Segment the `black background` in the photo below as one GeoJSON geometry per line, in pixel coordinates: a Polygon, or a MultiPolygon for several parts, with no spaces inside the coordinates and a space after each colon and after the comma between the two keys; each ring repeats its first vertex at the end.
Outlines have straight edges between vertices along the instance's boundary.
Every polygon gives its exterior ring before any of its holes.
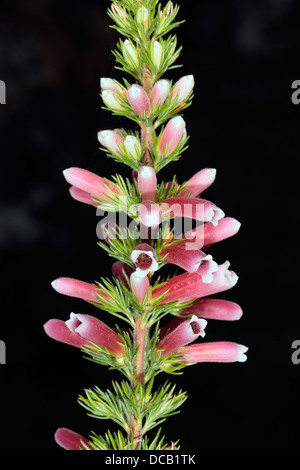
{"type": "MultiPolygon", "coordinates": [[[[182,377],[169,378],[189,393],[189,397],[180,414],[169,419],[164,425],[167,441],[180,439],[182,450],[298,449],[300,367],[291,362],[292,342],[300,337],[298,297],[299,281],[297,265],[299,232],[298,169],[300,134],[300,108],[291,102],[292,82],[300,78],[300,4],[295,0],[241,1],[183,0],[178,18],[187,20],[176,32],[183,49],[179,62],[184,66],[166,76],[175,80],[185,74],[194,74],[196,82],[194,103],[185,113],[190,140],[188,149],[179,162],[170,165],[159,173],[159,178],[167,180],[175,173],[181,183],[203,167],[217,168],[217,179],[205,196],[243,224],[239,234],[213,247],[211,251],[219,264],[228,259],[240,278],[235,288],[221,296],[241,304],[245,313],[239,322],[208,322],[206,341],[234,340],[249,347],[248,360],[245,364],[202,364],[186,369],[182,377]]],[[[6,342],[7,364],[0,367],[0,450],[59,450],[53,439],[54,430],[63,425],[87,436],[91,429],[100,434],[115,428],[113,424],[88,418],[76,401],[83,389],[97,385],[106,389],[118,374],[85,361],[78,350],[53,341],[44,334],[43,325],[50,318],[68,319],[70,311],[100,314],[82,301],[57,295],[49,284],[58,276],[69,276],[89,282],[110,274],[111,259],[97,247],[96,226],[98,222],[94,208],[80,204],[70,198],[62,170],[76,165],[108,177],[116,172],[130,177],[130,169],[109,159],[98,149],[97,132],[101,129],[134,126],[101,109],[99,77],[121,77],[110,52],[115,46],[119,35],[108,27],[111,22],[106,13],[110,1],[19,0],[0,3],[0,77],[7,85],[7,103],[0,108],[0,139],[1,145],[0,198],[0,339],[6,342]]],[[[103,313],[102,319],[112,326],[116,320],[103,313]]]]}

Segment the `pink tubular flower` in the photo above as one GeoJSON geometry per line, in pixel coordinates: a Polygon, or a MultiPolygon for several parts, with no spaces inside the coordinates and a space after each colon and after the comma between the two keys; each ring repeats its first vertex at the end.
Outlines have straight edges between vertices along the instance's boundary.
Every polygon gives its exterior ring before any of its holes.
{"type": "Polygon", "coordinates": [[[178,103],[182,103],[187,97],[193,89],[195,84],[194,77],[193,75],[188,75],[180,78],[176,84],[173,90],[173,94],[172,96],[175,100],[177,96],[178,103]]]}
{"type": "Polygon", "coordinates": [[[105,179],[87,170],[79,168],[73,167],[63,171],[64,176],[67,182],[71,184],[72,186],[70,193],[76,199],[86,203],[90,200],[92,205],[96,205],[96,203],[92,201],[92,196],[95,196],[101,199],[107,200],[107,196],[111,197],[112,194],[109,189],[116,195],[120,196],[120,192],[117,187],[117,186],[105,179]]]}
{"type": "Polygon", "coordinates": [[[146,200],[141,203],[138,206],[139,219],[142,224],[147,227],[156,227],[160,224],[161,220],[161,210],[159,205],[152,201],[148,201],[146,200]]]}
{"type": "Polygon", "coordinates": [[[143,243],[136,246],[133,250],[131,254],[131,259],[136,266],[136,270],[135,272],[137,277],[145,277],[150,272],[158,270],[158,265],[156,259],[155,250],[151,246],[146,243],[143,243]]]}
{"type": "Polygon", "coordinates": [[[142,200],[150,200],[150,201],[154,200],[157,188],[157,180],[155,171],[152,167],[148,166],[144,166],[139,169],[137,180],[138,178],[138,184],[139,190],[142,196],[142,200]]]}
{"type": "Polygon", "coordinates": [[[164,298],[158,303],[163,304],[177,300],[184,302],[203,297],[227,290],[231,288],[236,284],[238,277],[234,272],[228,270],[229,262],[226,262],[218,267],[217,271],[213,273],[213,280],[209,283],[204,283],[202,277],[197,273],[187,273],[181,274],[170,279],[163,284],[156,287],[155,286],[152,292],[152,298],[155,299],[165,293],[164,298]]]}
{"type": "Polygon", "coordinates": [[[193,248],[204,248],[230,237],[236,234],[239,230],[241,225],[240,222],[233,218],[229,217],[225,217],[217,221],[219,222],[216,226],[214,223],[206,223],[202,226],[197,227],[194,229],[184,234],[183,237],[187,240],[186,245],[190,245],[192,249],[193,248]]]}
{"type": "Polygon", "coordinates": [[[182,322],[174,329],[162,339],[156,348],[163,351],[161,356],[164,357],[175,352],[180,348],[181,348],[197,339],[200,336],[204,338],[205,334],[204,330],[207,323],[206,320],[198,319],[195,315],[191,318],[182,322]]]}
{"type": "Polygon", "coordinates": [[[181,351],[182,357],[183,362],[189,363],[198,362],[221,362],[225,363],[236,362],[245,362],[247,359],[246,353],[248,349],[246,346],[237,343],[229,342],[212,342],[210,343],[206,343],[196,344],[188,346],[181,351]]]}
{"type": "Polygon", "coordinates": [[[160,209],[164,216],[184,217],[193,219],[204,222],[212,222],[212,224],[217,225],[219,220],[224,217],[224,212],[213,203],[209,201],[203,199],[191,198],[183,198],[178,197],[167,199],[162,201],[160,209]]]}
{"type": "Polygon", "coordinates": [[[198,172],[188,181],[186,187],[177,195],[180,197],[187,197],[188,195],[192,198],[196,198],[204,191],[214,182],[216,174],[216,170],[208,168],[202,170],[198,172]]]}
{"type": "Polygon", "coordinates": [[[146,299],[147,301],[150,295],[150,284],[149,280],[147,276],[142,277],[138,276],[136,272],[133,272],[130,277],[130,282],[132,290],[136,298],[140,304],[141,304],[146,295],[146,299]]]}
{"type": "Polygon", "coordinates": [[[134,84],[129,87],[127,91],[127,98],[132,108],[136,113],[138,116],[143,117],[144,115],[148,116],[150,113],[150,101],[146,92],[142,86],[140,85],[134,84]]]}
{"type": "Polygon", "coordinates": [[[81,348],[91,342],[110,351],[113,355],[120,356],[124,354],[124,347],[120,344],[122,341],[120,337],[110,328],[105,324],[96,318],[89,315],[71,313],[70,319],[65,322],[57,319],[50,319],[44,326],[46,334],[52,338],[58,341],[81,348]]]}
{"type": "Polygon", "coordinates": [[[152,102],[152,106],[154,110],[158,104],[162,105],[164,103],[168,96],[171,88],[170,81],[165,79],[161,79],[156,82],[152,89],[150,97],[152,102]]]}
{"type": "Polygon", "coordinates": [[[59,293],[72,297],[79,298],[88,301],[94,302],[98,302],[99,296],[106,300],[111,300],[109,296],[94,284],[90,284],[82,281],[71,278],[66,277],[62,277],[55,280],[51,283],[52,287],[59,293]]]}
{"type": "Polygon", "coordinates": [[[191,273],[198,271],[198,272],[202,277],[203,282],[212,282],[212,273],[217,270],[217,264],[212,259],[211,255],[207,255],[203,252],[199,250],[186,250],[185,246],[181,243],[165,248],[163,248],[160,253],[161,256],[167,255],[165,261],[169,263],[174,264],[181,267],[185,270],[191,273]],[[201,273],[199,270],[200,266],[205,264],[206,267],[204,272],[204,265],[201,273]]]}
{"type": "Polygon", "coordinates": [[[162,153],[166,151],[166,156],[172,153],[183,137],[186,125],[184,120],[180,115],[171,119],[167,124],[163,132],[159,141],[158,148],[159,152],[162,153]]]}
{"type": "Polygon", "coordinates": [[[192,306],[186,308],[183,313],[186,315],[190,315],[194,314],[202,318],[218,320],[234,321],[240,319],[243,313],[241,307],[236,303],[231,301],[219,299],[206,298],[204,299],[200,299],[195,301],[192,306]]]}
{"type": "Polygon", "coordinates": [[[99,143],[105,147],[113,153],[120,153],[119,145],[120,146],[124,145],[123,144],[123,139],[119,133],[111,130],[103,130],[98,132],[97,136],[99,143]]]}
{"type": "Polygon", "coordinates": [[[86,450],[83,444],[89,447],[89,450],[93,450],[89,443],[88,439],[73,431],[66,428],[59,428],[55,433],[54,438],[57,443],[61,447],[66,450],[86,450]]]}

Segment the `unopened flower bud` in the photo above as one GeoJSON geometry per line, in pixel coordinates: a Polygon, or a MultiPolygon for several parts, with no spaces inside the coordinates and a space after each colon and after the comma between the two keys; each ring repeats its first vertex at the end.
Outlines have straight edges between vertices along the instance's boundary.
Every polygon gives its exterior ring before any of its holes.
{"type": "Polygon", "coordinates": [[[159,152],[163,153],[167,148],[167,155],[171,154],[181,140],[184,134],[185,128],[185,121],[180,115],[171,119],[167,124],[164,130],[159,142],[158,147],[159,152]]]}
{"type": "Polygon", "coordinates": [[[120,90],[117,84],[114,79],[103,77],[100,80],[100,84],[101,90],[109,90],[113,92],[119,92],[120,90]]]}
{"type": "Polygon", "coordinates": [[[143,117],[145,115],[143,114],[149,115],[150,113],[150,102],[147,94],[143,87],[139,85],[135,84],[128,88],[127,95],[128,100],[132,108],[139,116],[143,117]]]}
{"type": "Polygon", "coordinates": [[[160,67],[162,58],[163,49],[162,45],[158,41],[154,41],[154,42],[152,45],[152,50],[151,48],[152,56],[152,61],[155,67],[156,66],[158,68],[160,67]]]}
{"type": "Polygon", "coordinates": [[[147,29],[148,25],[149,13],[147,8],[143,6],[139,8],[137,12],[136,19],[139,24],[143,24],[147,29]]]}
{"type": "Polygon", "coordinates": [[[124,140],[124,142],[123,143],[128,154],[132,157],[138,160],[140,160],[139,159],[141,155],[141,145],[139,141],[136,137],[132,135],[128,135],[124,140]]]}
{"type": "Polygon", "coordinates": [[[100,143],[102,145],[108,149],[113,153],[117,153],[120,152],[118,145],[122,145],[123,144],[123,140],[121,136],[117,133],[113,131],[109,130],[106,130],[98,132],[97,136],[100,143]]]}
{"type": "Polygon", "coordinates": [[[126,39],[123,44],[124,44],[125,51],[124,51],[127,56],[130,60],[134,62],[135,65],[138,65],[138,56],[137,52],[132,43],[132,42],[127,39],[126,39]]]}
{"type": "Polygon", "coordinates": [[[107,107],[113,110],[123,110],[124,108],[121,103],[118,99],[116,93],[110,90],[104,90],[101,95],[103,100],[103,101],[107,107]]]}
{"type": "Polygon", "coordinates": [[[152,105],[154,109],[157,105],[159,101],[161,106],[164,103],[168,96],[170,91],[171,86],[169,81],[164,79],[157,81],[152,89],[151,94],[152,105]]]}
{"type": "Polygon", "coordinates": [[[195,83],[193,75],[188,75],[183,77],[176,83],[176,84],[173,91],[173,99],[177,99],[179,103],[183,102],[187,97],[190,93],[194,87],[195,83]]]}

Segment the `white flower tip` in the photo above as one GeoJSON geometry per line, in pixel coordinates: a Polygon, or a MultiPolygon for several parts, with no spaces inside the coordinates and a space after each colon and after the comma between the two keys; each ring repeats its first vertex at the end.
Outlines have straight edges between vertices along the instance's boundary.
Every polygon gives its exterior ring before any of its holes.
{"type": "Polygon", "coordinates": [[[135,84],[131,85],[128,89],[127,96],[128,94],[135,97],[141,94],[141,90],[139,86],[135,84]]]}
{"type": "Polygon", "coordinates": [[[213,277],[212,273],[208,273],[201,275],[201,276],[203,283],[211,283],[213,281],[213,277]]]}
{"type": "Polygon", "coordinates": [[[184,127],[186,125],[185,120],[181,117],[183,116],[177,116],[171,119],[173,123],[175,123],[179,125],[183,125],[184,123],[184,127]]]}
{"type": "Polygon", "coordinates": [[[63,169],[63,174],[65,179],[66,179],[67,182],[69,182],[68,180],[70,176],[71,169],[65,169],[64,171],[63,169]]]}
{"type": "Polygon", "coordinates": [[[104,145],[104,140],[108,138],[111,131],[107,130],[101,130],[103,131],[99,131],[97,134],[98,141],[99,141],[101,145],[104,145]]]}
{"type": "Polygon", "coordinates": [[[207,321],[207,320],[201,318],[199,319],[198,319],[201,330],[200,335],[202,338],[205,337],[205,331],[204,331],[206,327],[208,322],[207,321]]]}
{"type": "Polygon", "coordinates": [[[237,361],[240,362],[245,362],[247,359],[247,357],[245,353],[248,351],[248,347],[241,345],[240,344],[237,356],[237,361]]]}
{"type": "Polygon", "coordinates": [[[160,88],[170,88],[170,81],[166,79],[162,79],[157,82],[157,83],[160,88]]]}
{"type": "Polygon", "coordinates": [[[57,279],[51,282],[51,287],[52,285],[53,289],[57,291],[57,290],[59,286],[59,279],[57,279]]]}
{"type": "Polygon", "coordinates": [[[185,78],[190,81],[194,84],[195,83],[194,76],[195,75],[189,74],[191,75],[187,75],[185,78]]]}
{"type": "Polygon", "coordinates": [[[139,268],[136,268],[135,275],[135,279],[137,279],[138,277],[138,279],[146,277],[150,271],[150,268],[149,270],[147,269],[143,270],[139,268]]]}
{"type": "Polygon", "coordinates": [[[230,278],[229,282],[232,287],[237,283],[239,278],[237,274],[233,271],[228,272],[230,273],[230,278]]]}
{"type": "Polygon", "coordinates": [[[143,166],[139,171],[140,175],[146,178],[151,177],[155,174],[153,167],[147,166],[143,166]]]}
{"type": "Polygon", "coordinates": [[[68,327],[70,331],[75,332],[76,328],[75,327],[74,320],[76,319],[77,315],[73,312],[71,312],[70,315],[69,319],[66,321],[65,322],[66,326],[68,327]]]}
{"type": "Polygon", "coordinates": [[[157,49],[161,49],[162,48],[161,44],[157,41],[154,41],[153,46],[153,47],[157,49]]]}
{"type": "Polygon", "coordinates": [[[203,338],[205,335],[205,331],[204,331],[207,324],[207,322],[205,319],[199,318],[195,315],[192,315],[192,316],[189,321],[189,323],[191,326],[195,335],[201,336],[203,338]],[[194,325],[196,324],[197,326],[194,325]]]}
{"type": "Polygon", "coordinates": [[[215,208],[217,209],[212,209],[212,217],[210,221],[215,227],[218,225],[218,221],[223,218],[224,218],[225,214],[220,208],[215,208]]]}
{"type": "Polygon", "coordinates": [[[102,90],[106,89],[110,84],[111,80],[110,78],[102,77],[100,79],[100,86],[102,90]]]}
{"type": "Polygon", "coordinates": [[[238,220],[234,219],[231,220],[231,224],[232,230],[235,232],[233,233],[237,233],[239,230],[241,226],[241,224],[238,220]]]}
{"type": "Polygon", "coordinates": [[[209,168],[208,170],[211,175],[211,177],[213,180],[216,176],[216,172],[217,170],[213,168],[209,168]]]}

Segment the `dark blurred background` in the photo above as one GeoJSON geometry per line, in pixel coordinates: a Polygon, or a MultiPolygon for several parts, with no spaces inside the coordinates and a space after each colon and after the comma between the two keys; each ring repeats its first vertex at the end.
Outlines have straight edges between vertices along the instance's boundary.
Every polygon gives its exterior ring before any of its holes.
{"type": "MultiPolygon", "coordinates": [[[[204,195],[243,223],[239,234],[212,248],[211,252],[219,264],[228,259],[240,278],[235,288],[219,296],[241,303],[245,314],[239,322],[209,322],[206,341],[231,340],[249,346],[248,361],[243,364],[202,364],[186,369],[182,376],[169,378],[190,394],[181,414],[170,418],[164,425],[167,441],[180,439],[182,450],[299,449],[298,431],[300,416],[300,367],[291,362],[292,341],[300,339],[298,257],[299,223],[298,170],[300,135],[300,108],[291,102],[292,82],[300,78],[300,4],[295,0],[200,0],[181,0],[179,18],[187,21],[177,31],[179,44],[184,46],[179,62],[184,65],[166,77],[174,80],[185,74],[194,74],[196,82],[194,103],[185,113],[190,140],[188,149],[179,162],[170,165],[159,173],[159,178],[166,180],[175,173],[181,183],[203,167],[217,168],[217,181],[204,195]]],[[[44,334],[43,324],[52,317],[66,319],[71,311],[94,314],[100,313],[81,301],[56,294],[49,284],[58,276],[69,276],[90,282],[110,274],[111,259],[97,246],[95,209],[71,200],[62,172],[67,167],[78,166],[108,177],[116,172],[130,177],[130,169],[109,159],[98,149],[97,134],[99,130],[124,126],[132,130],[133,124],[102,111],[99,90],[100,77],[122,78],[111,53],[118,39],[106,12],[109,0],[76,0],[60,2],[55,0],[2,0],[0,8],[0,79],[6,83],[6,104],[0,107],[1,168],[0,175],[0,339],[6,343],[7,363],[0,366],[0,450],[59,450],[52,437],[57,427],[65,426],[87,436],[91,429],[100,434],[115,427],[112,423],[88,418],[77,402],[78,393],[94,385],[109,389],[112,378],[122,378],[118,374],[84,360],[78,350],[53,341],[44,334]]],[[[101,312],[101,318],[113,327],[116,320],[101,312]]]]}

